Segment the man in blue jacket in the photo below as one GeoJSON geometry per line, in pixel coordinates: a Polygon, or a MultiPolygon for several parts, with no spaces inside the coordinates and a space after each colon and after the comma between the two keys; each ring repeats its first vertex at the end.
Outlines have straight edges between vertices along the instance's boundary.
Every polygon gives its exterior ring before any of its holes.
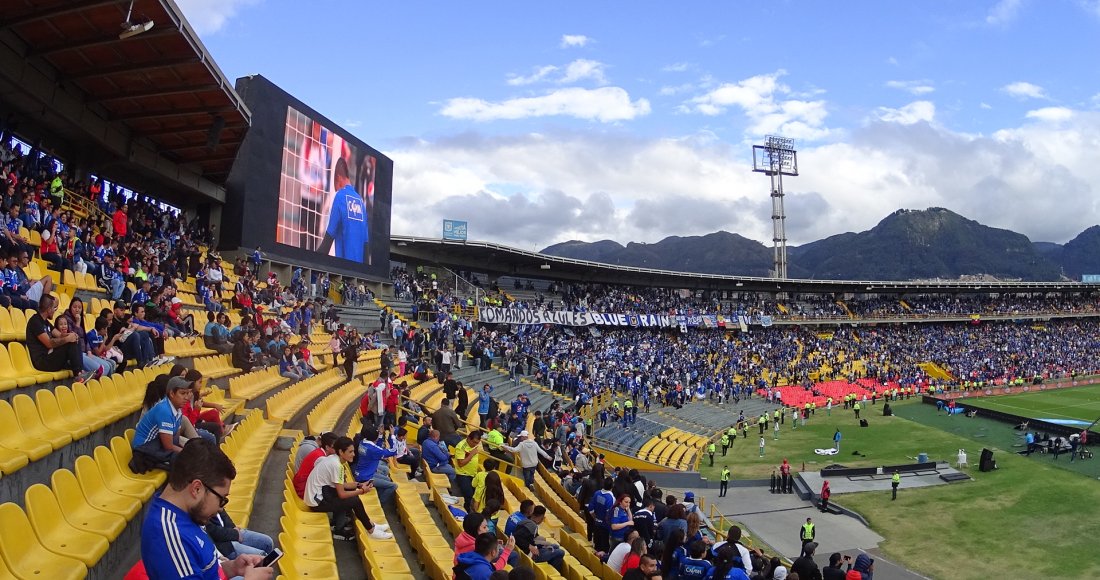
{"type": "Polygon", "coordinates": [[[454,467],[450,465],[450,456],[445,444],[440,441],[440,434],[438,430],[432,429],[429,433],[429,437],[422,444],[423,457],[429,468],[434,473],[442,473],[447,475],[453,485],[456,475],[454,467]]]}
{"type": "Polygon", "coordinates": [[[393,499],[397,486],[389,476],[388,465],[381,465],[382,460],[396,456],[395,452],[377,445],[378,433],[377,428],[370,426],[365,426],[362,431],[362,439],[358,448],[358,457],[355,467],[355,475],[357,482],[364,483],[372,480],[376,490],[377,488],[379,501],[384,505],[393,499]]]}
{"type": "Polygon", "coordinates": [[[456,580],[487,580],[493,572],[494,568],[491,562],[496,559],[498,547],[497,538],[492,534],[487,532],[478,535],[475,540],[475,545],[473,551],[463,553],[457,556],[457,563],[454,567],[454,575],[456,580]]]}

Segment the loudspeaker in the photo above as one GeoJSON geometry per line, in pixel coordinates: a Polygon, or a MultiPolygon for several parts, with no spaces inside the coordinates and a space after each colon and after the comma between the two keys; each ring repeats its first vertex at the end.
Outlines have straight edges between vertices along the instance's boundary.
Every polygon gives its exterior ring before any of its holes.
{"type": "Polygon", "coordinates": [[[986,448],[982,450],[979,466],[980,471],[987,472],[996,469],[996,464],[993,458],[993,452],[986,448]]]}

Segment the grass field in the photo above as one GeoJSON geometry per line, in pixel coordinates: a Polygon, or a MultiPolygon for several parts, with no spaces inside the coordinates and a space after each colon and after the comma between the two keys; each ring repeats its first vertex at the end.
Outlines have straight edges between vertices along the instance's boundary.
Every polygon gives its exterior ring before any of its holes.
{"type": "Polygon", "coordinates": [[[1100,385],[1053,390],[1037,391],[1021,394],[965,399],[966,403],[973,406],[1036,419],[1063,421],[1079,421],[1089,425],[1100,416],[1100,385]]]}
{"type": "MultiPolygon", "coordinates": [[[[758,436],[752,430],[748,441],[739,438],[724,461],[719,452],[713,469],[704,457],[702,474],[715,480],[723,463],[729,464],[736,478],[766,478],[785,456],[798,471],[806,461],[806,469],[815,470],[833,463],[854,467],[908,462],[922,451],[934,459],[953,461],[958,448],[967,449],[974,467],[962,469],[974,478],[974,482],[908,490],[892,502],[888,493],[834,494],[834,501],[863,515],[886,540],[881,547],[890,558],[929,577],[956,579],[1029,576],[1049,578],[1071,578],[1100,576],[1100,562],[1087,532],[1100,517],[1100,486],[1093,475],[1069,470],[1068,461],[1053,462],[1049,457],[1021,457],[1012,452],[1018,438],[1010,425],[981,418],[950,417],[914,400],[894,405],[898,417],[881,417],[881,404],[862,415],[870,421],[869,428],[859,428],[852,414],[834,410],[832,417],[824,417],[820,410],[807,427],[793,431],[785,424],[778,442],[767,435],[766,457],[758,458],[758,436]],[[839,426],[843,435],[841,454],[831,457],[814,456],[813,448],[830,446],[832,433],[839,426]],[[983,446],[994,450],[999,470],[986,473],[977,471],[977,458],[983,446]]],[[[1090,471],[1100,469],[1100,460],[1075,464],[1090,471]]]]}

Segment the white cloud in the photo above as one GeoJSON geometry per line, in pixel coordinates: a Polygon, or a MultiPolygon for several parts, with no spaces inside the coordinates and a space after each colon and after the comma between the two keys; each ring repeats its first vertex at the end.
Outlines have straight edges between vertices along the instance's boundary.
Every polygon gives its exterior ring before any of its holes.
{"type": "Polygon", "coordinates": [[[663,72],[684,72],[688,70],[692,65],[686,62],[679,62],[664,66],[661,70],[663,72]]]}
{"type": "Polygon", "coordinates": [[[694,85],[690,83],[685,83],[680,85],[669,85],[663,86],[659,89],[658,93],[663,96],[671,96],[689,91],[693,89],[694,85]]]}
{"type": "MultiPolygon", "coordinates": [[[[393,232],[435,236],[440,218],[469,218],[480,238],[532,248],[572,239],[654,242],[670,235],[698,235],[725,228],[770,245],[771,229],[766,177],[751,173],[751,162],[742,143],[728,143],[711,134],[694,134],[677,138],[649,139],[608,131],[564,132],[548,134],[494,135],[463,134],[431,141],[419,141],[388,152],[400,169],[394,183],[393,232]]],[[[1100,148],[1100,112],[1075,110],[1071,120],[1059,124],[1028,121],[984,137],[955,132],[936,123],[875,122],[855,129],[841,142],[799,147],[800,177],[788,179],[787,231],[793,245],[848,231],[864,231],[898,208],[946,207],[978,222],[1024,233],[1034,240],[1064,242],[1094,223],[1100,210],[1100,168],[1093,153],[1100,148]]]]}
{"type": "Polygon", "coordinates": [[[1004,86],[1000,90],[1013,97],[1022,100],[1029,99],[1046,99],[1048,98],[1043,87],[1024,81],[1017,81],[1004,86]]]}
{"type": "Polygon", "coordinates": [[[589,79],[599,85],[607,84],[605,72],[606,65],[598,61],[587,59],[577,59],[561,67],[553,65],[548,65],[537,67],[528,76],[512,75],[507,80],[507,85],[518,86],[533,84],[541,82],[554,82],[560,84],[569,84],[589,79]]]}
{"type": "Polygon", "coordinates": [[[536,68],[531,75],[525,76],[511,76],[507,81],[508,85],[517,86],[536,83],[544,80],[553,73],[559,70],[557,66],[551,65],[547,65],[536,68]]]}
{"type": "Polygon", "coordinates": [[[935,88],[930,81],[924,80],[913,80],[907,81],[895,80],[891,80],[884,83],[887,88],[902,90],[914,95],[918,96],[934,92],[935,88]]]}
{"type": "Polygon", "coordinates": [[[875,117],[883,122],[896,123],[904,125],[910,125],[921,122],[933,122],[935,115],[935,104],[929,101],[916,101],[899,108],[880,107],[876,111],[875,117]]]}
{"type": "Polygon", "coordinates": [[[1003,26],[1008,24],[1015,20],[1018,15],[1023,4],[1023,0],[999,0],[991,9],[987,15],[985,21],[989,26],[1003,26]]]}
{"type": "Polygon", "coordinates": [[[725,83],[688,101],[681,107],[681,111],[692,111],[711,116],[723,114],[730,106],[742,109],[749,121],[748,134],[754,136],[770,133],[781,133],[786,136],[798,139],[820,139],[828,135],[829,131],[824,125],[827,109],[823,100],[777,99],[791,94],[790,88],[779,82],[779,78],[787,73],[782,69],[773,73],[753,76],[735,83],[725,83]]]}
{"type": "Polygon", "coordinates": [[[899,61],[895,57],[891,56],[886,60],[887,64],[889,64],[893,66],[897,66],[899,65],[899,61]]]}
{"type": "Polygon", "coordinates": [[[1065,107],[1047,107],[1030,111],[1026,113],[1026,118],[1049,122],[1059,122],[1071,119],[1074,115],[1074,111],[1065,107]]]}
{"type": "Polygon", "coordinates": [[[238,12],[240,8],[258,3],[261,0],[177,0],[177,4],[187,20],[199,35],[216,33],[223,28],[227,21],[234,17],[238,12]]]}
{"type": "Polygon", "coordinates": [[[578,59],[568,64],[565,69],[563,76],[557,82],[561,84],[568,84],[577,82],[583,80],[591,80],[600,85],[608,83],[604,73],[605,64],[597,61],[586,59],[578,59]]]}
{"type": "Polygon", "coordinates": [[[560,48],[579,47],[585,47],[591,40],[590,38],[584,35],[571,35],[567,34],[562,36],[560,43],[560,48]]]}
{"type": "Polygon", "coordinates": [[[989,110],[993,108],[992,106],[985,102],[981,102],[979,106],[980,108],[985,110],[989,110]]]}
{"type": "Polygon", "coordinates": [[[552,116],[564,116],[603,122],[629,120],[648,114],[651,110],[648,100],[641,98],[631,101],[629,94],[620,87],[605,87],[594,89],[572,87],[555,90],[540,96],[515,98],[497,102],[492,102],[476,98],[456,98],[448,100],[440,112],[450,118],[484,121],[552,116]]]}

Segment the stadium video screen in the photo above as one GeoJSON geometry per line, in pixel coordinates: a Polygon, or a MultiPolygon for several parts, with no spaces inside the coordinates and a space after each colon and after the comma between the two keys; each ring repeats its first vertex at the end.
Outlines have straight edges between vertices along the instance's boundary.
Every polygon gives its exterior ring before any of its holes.
{"type": "Polygon", "coordinates": [[[375,206],[375,183],[378,167],[378,159],[316,120],[288,105],[286,114],[285,135],[282,156],[275,238],[278,243],[371,266],[371,228],[375,206]]]}

